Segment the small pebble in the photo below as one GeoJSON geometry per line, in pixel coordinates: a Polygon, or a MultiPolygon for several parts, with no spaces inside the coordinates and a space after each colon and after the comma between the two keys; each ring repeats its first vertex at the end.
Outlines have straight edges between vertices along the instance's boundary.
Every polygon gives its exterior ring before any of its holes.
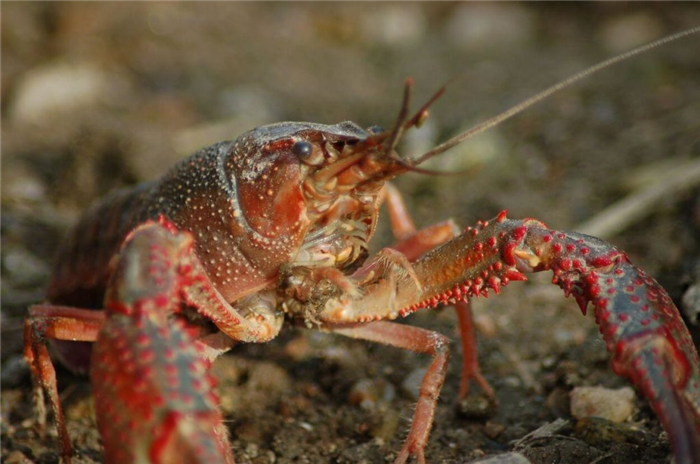
{"type": "Polygon", "coordinates": [[[5,273],[4,277],[11,279],[15,285],[24,286],[29,286],[38,282],[45,282],[50,274],[50,268],[48,264],[23,248],[15,247],[6,251],[3,260],[3,265],[5,269],[5,273]]]}
{"type": "Polygon", "coordinates": [[[521,379],[516,376],[510,375],[503,378],[502,381],[504,385],[505,386],[511,388],[517,388],[521,387],[523,383],[521,379]]]}
{"type": "Polygon", "coordinates": [[[389,442],[395,435],[398,428],[403,425],[403,420],[395,410],[388,409],[382,413],[382,419],[380,423],[372,428],[370,433],[375,438],[375,442],[389,442]]]}
{"type": "Polygon", "coordinates": [[[38,174],[30,169],[25,165],[15,159],[7,160],[3,158],[3,167],[6,172],[12,172],[12,175],[6,176],[3,180],[2,190],[3,202],[3,208],[7,205],[20,204],[36,204],[46,200],[46,193],[47,187],[38,174]]]}
{"type": "Polygon", "coordinates": [[[25,376],[29,376],[29,367],[22,354],[14,354],[9,356],[2,364],[1,377],[3,388],[18,386],[25,376]]]}
{"type": "Polygon", "coordinates": [[[477,329],[478,334],[486,338],[494,338],[498,333],[498,329],[494,320],[492,316],[487,314],[481,314],[474,317],[474,323],[477,329]]]}
{"type": "Polygon", "coordinates": [[[419,396],[421,383],[427,371],[427,368],[419,368],[412,371],[404,380],[401,385],[402,391],[410,396],[413,400],[417,400],[419,396]]]}
{"type": "Polygon", "coordinates": [[[77,111],[83,111],[108,100],[118,100],[125,90],[125,84],[121,78],[89,64],[75,64],[66,62],[50,64],[32,69],[25,75],[17,89],[12,101],[11,112],[13,118],[22,122],[39,123],[50,117],[77,111]]]}
{"type": "Polygon", "coordinates": [[[505,426],[499,423],[488,421],[484,426],[484,432],[488,437],[492,439],[496,439],[500,435],[502,434],[505,429],[505,426]]]}
{"type": "Polygon", "coordinates": [[[548,396],[545,402],[548,408],[558,415],[566,415],[570,410],[570,396],[568,391],[563,388],[559,387],[552,390],[548,396]]]}
{"type": "Polygon", "coordinates": [[[616,53],[622,52],[651,41],[659,37],[663,34],[662,25],[656,17],[649,13],[645,12],[641,12],[636,14],[615,18],[607,22],[602,30],[601,37],[603,42],[611,52],[616,53]]]}
{"type": "MultiPolygon", "coordinates": [[[[404,153],[423,153],[428,151],[439,143],[439,129],[437,123],[434,119],[427,119],[418,131],[407,131],[400,142],[401,152],[404,153]]],[[[438,162],[435,167],[441,166],[438,162]]]]}
{"type": "Polygon", "coordinates": [[[477,50],[516,46],[520,46],[534,39],[537,25],[535,18],[532,12],[520,5],[513,3],[478,3],[461,3],[452,13],[445,27],[447,35],[452,44],[458,48],[470,50],[477,50]],[[498,34],[493,33],[497,30],[498,34]]]}
{"type": "MultiPolygon", "coordinates": [[[[522,450],[526,449],[534,442],[540,441],[541,439],[550,437],[564,433],[565,430],[570,427],[570,421],[560,418],[550,422],[546,423],[534,430],[529,432],[513,444],[515,450],[521,449],[522,450]]],[[[519,429],[518,425],[509,427],[509,429],[519,429]]]]}
{"type": "Polygon", "coordinates": [[[406,46],[412,44],[420,43],[427,31],[428,24],[425,11],[416,4],[397,3],[393,4],[378,4],[372,8],[370,13],[364,16],[360,24],[362,37],[369,43],[395,47],[406,46]]]}
{"type": "Polygon", "coordinates": [[[617,424],[607,420],[597,417],[590,417],[579,420],[576,424],[574,429],[575,435],[587,443],[592,446],[601,447],[609,446],[610,442],[623,443],[631,443],[639,445],[643,445],[647,440],[647,436],[645,432],[627,424],[617,424]]]}
{"type": "Polygon", "coordinates": [[[8,454],[3,462],[7,464],[32,464],[33,462],[28,458],[20,451],[15,450],[8,454]]]}
{"type": "Polygon", "coordinates": [[[305,430],[309,432],[312,432],[314,429],[312,425],[307,422],[299,422],[299,426],[305,430]]]}
{"type": "Polygon", "coordinates": [[[220,407],[225,414],[233,414],[238,411],[245,411],[250,412],[257,409],[263,409],[268,405],[275,402],[279,394],[288,392],[292,389],[290,377],[285,370],[274,363],[251,361],[233,356],[222,356],[212,366],[211,372],[218,381],[218,390],[220,394],[220,407]]]}
{"type": "Polygon", "coordinates": [[[523,455],[515,452],[511,452],[490,457],[472,462],[475,464],[477,463],[480,464],[529,464],[532,462],[523,455]]]}
{"type": "Polygon", "coordinates": [[[246,455],[251,458],[256,458],[259,454],[259,449],[257,445],[253,443],[250,443],[246,445],[245,450],[246,455]]]}
{"type": "Polygon", "coordinates": [[[495,129],[482,134],[481,133],[479,138],[475,138],[470,144],[456,146],[443,156],[433,158],[425,163],[425,168],[436,169],[447,172],[452,172],[480,168],[486,165],[493,164],[499,159],[506,150],[504,136],[495,129]]]}
{"type": "Polygon", "coordinates": [[[379,404],[388,404],[395,396],[395,391],[393,386],[389,383],[380,379],[376,380],[372,379],[362,379],[353,385],[348,396],[349,403],[358,405],[366,410],[375,410],[379,404]]]}
{"type": "Polygon", "coordinates": [[[304,336],[300,336],[293,339],[287,343],[284,349],[285,354],[291,357],[295,361],[300,361],[305,360],[310,358],[314,355],[314,351],[309,342],[308,338],[304,336]]]}
{"type": "Polygon", "coordinates": [[[457,408],[459,415],[465,418],[477,420],[482,420],[487,418],[493,416],[496,411],[496,405],[492,400],[492,399],[482,393],[478,393],[469,395],[458,403],[457,408]]]}
{"type": "Polygon", "coordinates": [[[571,413],[573,417],[580,419],[593,416],[603,418],[616,423],[624,422],[629,419],[634,412],[634,405],[635,393],[633,389],[629,387],[625,387],[618,389],[610,389],[602,387],[576,387],[571,393],[571,413]]]}
{"type": "Polygon", "coordinates": [[[682,297],[682,301],[681,310],[690,323],[697,326],[700,318],[700,281],[698,283],[689,287],[682,297]]]}

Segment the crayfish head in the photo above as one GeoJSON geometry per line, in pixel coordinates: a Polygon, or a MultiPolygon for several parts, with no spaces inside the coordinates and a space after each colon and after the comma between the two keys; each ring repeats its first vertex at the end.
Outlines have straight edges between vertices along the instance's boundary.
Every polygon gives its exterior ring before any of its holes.
{"type": "Polygon", "coordinates": [[[409,160],[402,160],[394,150],[405,130],[420,126],[427,116],[429,106],[442,95],[444,89],[440,89],[418,112],[409,118],[409,99],[412,82],[409,78],[407,82],[401,110],[392,130],[386,131],[376,126],[363,130],[353,123],[345,122],[332,126],[325,126],[314,124],[288,123],[276,127],[300,128],[286,138],[289,149],[299,159],[301,172],[301,188],[304,198],[307,216],[310,225],[294,264],[299,266],[318,267],[334,267],[348,271],[358,266],[368,254],[368,243],[375,230],[385,182],[407,171],[421,171],[409,160]]]}
{"type": "Polygon", "coordinates": [[[392,176],[397,165],[395,156],[387,156],[386,143],[386,132],[373,127],[365,131],[349,121],[333,126],[326,126],[325,130],[299,133],[291,149],[299,156],[302,165],[303,177],[301,189],[304,196],[310,225],[305,241],[297,257],[295,264],[313,267],[335,267],[341,269],[349,269],[354,265],[359,265],[368,253],[368,243],[375,230],[384,182],[392,176]],[[351,138],[338,136],[347,132],[352,128],[358,136],[351,138]]]}
{"type": "Polygon", "coordinates": [[[257,128],[239,137],[229,148],[225,158],[223,171],[230,185],[233,221],[236,227],[248,227],[271,239],[285,238],[288,249],[297,251],[299,262],[316,266],[331,266],[344,269],[367,254],[367,243],[375,227],[381,192],[385,180],[396,164],[392,157],[386,156],[386,134],[379,130],[365,130],[350,122],[328,125],[294,122],[287,122],[257,128]]]}
{"type": "Polygon", "coordinates": [[[312,267],[333,267],[347,272],[360,265],[368,253],[368,243],[375,230],[385,182],[407,171],[418,170],[413,162],[399,158],[394,149],[406,129],[419,126],[427,115],[427,108],[440,95],[440,91],[412,117],[408,117],[409,80],[400,114],[392,130],[385,131],[376,127],[364,130],[350,121],[332,125],[295,122],[287,122],[260,127],[241,136],[228,148],[223,171],[229,184],[234,228],[253,230],[285,250],[277,261],[312,267]]]}

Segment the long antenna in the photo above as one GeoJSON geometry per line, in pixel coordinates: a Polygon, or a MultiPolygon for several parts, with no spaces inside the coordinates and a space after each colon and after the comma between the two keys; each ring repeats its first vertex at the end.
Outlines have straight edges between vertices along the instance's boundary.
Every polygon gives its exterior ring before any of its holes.
{"type": "Polygon", "coordinates": [[[415,159],[405,160],[412,165],[418,165],[430,158],[446,151],[464,141],[501,123],[551,95],[556,92],[570,86],[580,80],[609,66],[667,43],[700,32],[700,25],[638,47],[606,60],[574,75],[525,100],[519,104],[447,140],[415,159]]]}

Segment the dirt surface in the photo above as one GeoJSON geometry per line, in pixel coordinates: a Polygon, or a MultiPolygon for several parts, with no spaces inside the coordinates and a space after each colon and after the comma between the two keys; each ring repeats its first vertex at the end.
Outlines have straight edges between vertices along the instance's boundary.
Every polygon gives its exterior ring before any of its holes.
{"type": "MultiPolygon", "coordinates": [[[[581,69],[635,45],[700,23],[700,10],[692,3],[652,4],[358,4],[2,3],[2,462],[57,462],[57,439],[52,427],[44,440],[32,428],[29,372],[21,357],[22,319],[28,305],[42,300],[53,256],[65,231],[91,202],[112,189],[160,176],[174,162],[202,147],[262,124],[288,120],[334,123],[350,119],[364,126],[393,124],[405,77],[414,77],[418,102],[449,81],[447,96],[437,103],[424,129],[406,139],[401,152],[415,155],[440,140],[490,116],[581,69]]],[[[700,59],[697,37],[656,49],[591,78],[435,160],[429,167],[450,171],[468,169],[471,173],[448,177],[411,174],[397,180],[420,227],[452,216],[463,225],[490,218],[507,208],[511,217],[535,217],[558,229],[574,229],[635,190],[644,189],[700,158],[700,59]]],[[[515,450],[535,463],[669,462],[671,454],[663,431],[644,399],[637,395],[632,420],[617,425],[597,420],[576,421],[569,415],[569,392],[576,386],[624,387],[628,383],[613,374],[595,325],[543,275],[474,304],[483,372],[496,391],[500,407],[490,410],[476,387],[467,406],[457,407],[460,349],[456,343],[426,454],[430,462],[463,462],[515,450]],[[525,436],[560,418],[536,436],[525,436]]],[[[427,357],[320,333],[291,329],[269,344],[240,346],[214,364],[237,462],[390,462],[401,445],[414,407],[416,384],[429,361],[427,357]]],[[[658,278],[677,302],[688,287],[699,282],[690,272],[700,259],[700,187],[674,192],[670,181],[669,194],[645,208],[644,215],[604,237],[628,252],[632,260],[658,278]]],[[[80,462],[102,462],[88,382],[59,368],[59,387],[80,462]]],[[[404,322],[438,331],[458,340],[457,323],[452,310],[417,313],[404,322]]],[[[386,224],[379,227],[375,247],[391,243],[386,224]]]]}

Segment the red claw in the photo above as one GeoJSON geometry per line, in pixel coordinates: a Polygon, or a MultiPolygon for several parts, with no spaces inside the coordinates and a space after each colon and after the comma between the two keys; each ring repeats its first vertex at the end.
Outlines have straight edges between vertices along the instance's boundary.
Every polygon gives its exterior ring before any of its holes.
{"type": "Polygon", "coordinates": [[[596,320],[613,356],[612,364],[615,372],[626,377],[643,392],[660,418],[673,446],[677,462],[691,463],[700,461],[700,358],[688,331],[671,299],[656,281],[631,263],[625,254],[606,242],[582,234],[557,232],[555,241],[547,240],[551,231],[541,228],[531,228],[524,243],[528,250],[539,249],[545,269],[560,269],[565,272],[557,273],[557,284],[567,292],[573,293],[583,313],[589,301],[595,305],[596,320]]]}
{"type": "Polygon", "coordinates": [[[133,462],[139,459],[139,450],[147,449],[150,462],[233,463],[227,432],[218,409],[218,398],[208,387],[214,383],[195,341],[184,325],[169,320],[177,305],[183,277],[172,263],[185,262],[189,259],[191,236],[177,232],[173,225],[161,220],[144,224],[131,233],[120,254],[112,280],[108,288],[106,305],[109,315],[93,348],[93,356],[98,362],[92,363],[91,374],[98,425],[105,450],[105,461],[116,463],[133,462]],[[133,287],[133,273],[139,274],[144,281],[133,287]]]}
{"type": "Polygon", "coordinates": [[[474,234],[475,228],[469,228],[462,234],[416,262],[414,267],[424,289],[419,307],[434,306],[449,291],[463,299],[484,294],[489,287],[496,291],[511,281],[527,279],[523,272],[554,271],[553,282],[562,288],[567,296],[573,295],[584,316],[589,303],[594,304],[596,322],[613,356],[612,363],[615,372],[626,377],[639,388],[650,402],[669,434],[677,462],[690,463],[700,461],[700,359],[690,336],[669,296],[657,282],[631,263],[625,254],[606,242],[579,233],[552,231],[536,220],[508,220],[502,213],[495,220],[480,224],[478,236],[474,234]],[[481,243],[489,243],[495,237],[497,245],[487,253],[478,251],[481,243]],[[482,272],[489,274],[488,286],[483,285],[482,272]],[[474,253],[483,253],[481,259],[474,259],[474,253]]]}

